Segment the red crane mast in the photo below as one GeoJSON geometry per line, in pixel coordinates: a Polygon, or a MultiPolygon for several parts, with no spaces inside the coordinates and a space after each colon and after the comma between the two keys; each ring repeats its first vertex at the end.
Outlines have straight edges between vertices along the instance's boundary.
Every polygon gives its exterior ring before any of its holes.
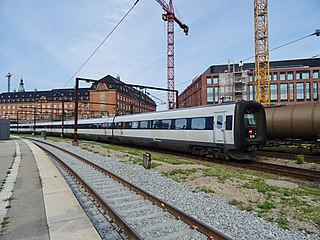
{"type": "MultiPolygon", "coordinates": [[[[162,7],[165,12],[162,16],[162,20],[167,21],[167,89],[172,90],[174,90],[174,22],[176,22],[183,30],[186,35],[188,35],[189,27],[183,23],[175,16],[174,11],[172,0],[169,0],[169,4],[167,3],[163,0],[156,0],[162,7]]],[[[175,95],[173,91],[168,91],[168,109],[172,108],[173,104],[175,101],[175,95]]]]}

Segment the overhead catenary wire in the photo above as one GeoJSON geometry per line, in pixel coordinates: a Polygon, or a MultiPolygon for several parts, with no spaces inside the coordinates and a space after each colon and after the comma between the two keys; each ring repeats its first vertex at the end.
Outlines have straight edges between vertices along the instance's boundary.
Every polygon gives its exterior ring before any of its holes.
{"type": "MultiPolygon", "coordinates": [[[[268,51],[270,52],[275,50],[289,45],[302,40],[311,36],[315,35],[319,36],[317,34],[317,29],[315,32],[307,35],[303,37],[301,37],[297,39],[281,45],[273,48],[268,51]]],[[[251,59],[255,57],[256,56],[253,56],[249,57],[245,59],[241,60],[243,62],[251,59]]]]}
{"type": "Polygon", "coordinates": [[[111,31],[103,40],[98,46],[92,53],[85,61],[80,67],[72,76],[64,86],[65,88],[81,70],[88,62],[98,50],[111,35],[117,28],[128,15],[133,9],[139,1],[140,0],[136,0],[136,1],[133,5],[121,19],[111,31]]]}

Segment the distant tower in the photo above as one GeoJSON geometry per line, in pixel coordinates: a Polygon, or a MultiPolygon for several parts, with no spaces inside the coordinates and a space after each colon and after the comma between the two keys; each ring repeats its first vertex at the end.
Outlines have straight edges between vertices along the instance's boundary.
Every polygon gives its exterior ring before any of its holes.
{"type": "Polygon", "coordinates": [[[9,71],[6,76],[8,79],[8,92],[10,92],[10,80],[12,75],[9,71]]]}
{"type": "Polygon", "coordinates": [[[18,90],[18,92],[25,92],[24,83],[23,84],[23,79],[21,78],[18,90]]]}

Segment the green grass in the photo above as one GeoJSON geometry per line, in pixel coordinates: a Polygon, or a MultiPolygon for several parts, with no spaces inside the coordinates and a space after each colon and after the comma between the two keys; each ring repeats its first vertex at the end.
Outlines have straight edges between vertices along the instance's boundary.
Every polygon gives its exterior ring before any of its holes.
{"type": "Polygon", "coordinates": [[[163,174],[163,175],[174,179],[175,180],[179,182],[184,181],[191,175],[198,171],[194,168],[191,169],[174,169],[170,171],[161,173],[163,174]]]}
{"type": "Polygon", "coordinates": [[[258,208],[262,209],[264,211],[269,211],[271,209],[275,208],[275,205],[270,201],[264,201],[266,202],[261,202],[263,203],[258,204],[258,208]]]}
{"type": "Polygon", "coordinates": [[[256,178],[251,180],[250,180],[246,183],[242,185],[244,187],[250,189],[255,189],[259,192],[265,194],[272,191],[275,191],[279,188],[273,187],[271,186],[266,184],[264,179],[256,178]]]}
{"type": "Polygon", "coordinates": [[[289,230],[289,225],[288,221],[284,215],[282,215],[273,222],[275,222],[279,225],[278,226],[282,228],[287,230],[288,228],[289,230]]]}
{"type": "MultiPolygon", "coordinates": [[[[168,156],[164,154],[154,153],[156,152],[150,152],[152,160],[154,160],[170,164],[175,165],[189,164],[193,164],[192,162],[178,159],[176,157],[172,156],[168,156]]],[[[143,155],[146,151],[135,149],[128,148],[114,145],[106,144],[101,144],[102,147],[108,149],[124,153],[130,154],[130,155],[142,157],[143,155]]]]}

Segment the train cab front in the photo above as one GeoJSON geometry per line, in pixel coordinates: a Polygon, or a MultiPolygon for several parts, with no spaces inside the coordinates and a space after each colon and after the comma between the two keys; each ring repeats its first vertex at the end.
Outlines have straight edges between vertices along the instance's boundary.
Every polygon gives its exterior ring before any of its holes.
{"type": "Polygon", "coordinates": [[[234,159],[241,160],[246,160],[255,159],[255,152],[266,144],[267,139],[266,124],[266,120],[264,107],[260,103],[252,102],[247,102],[243,101],[241,102],[237,102],[235,109],[235,120],[234,127],[235,125],[234,138],[234,149],[229,151],[229,156],[234,159]]]}

